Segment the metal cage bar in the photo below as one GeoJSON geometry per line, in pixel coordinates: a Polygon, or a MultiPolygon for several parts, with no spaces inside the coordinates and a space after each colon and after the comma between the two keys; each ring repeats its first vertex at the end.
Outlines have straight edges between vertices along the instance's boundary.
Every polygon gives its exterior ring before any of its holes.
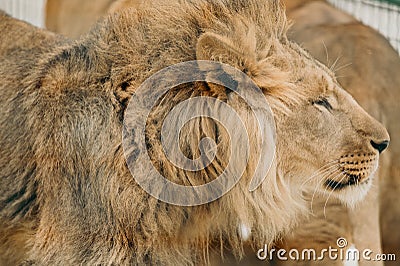
{"type": "Polygon", "coordinates": [[[351,14],[361,21],[365,24],[368,25],[377,30],[387,38],[395,49],[400,53],[400,0],[329,0],[329,2],[338,8],[351,14]]]}
{"type": "Polygon", "coordinates": [[[39,27],[44,27],[45,6],[46,0],[0,0],[0,8],[9,14],[19,19],[24,20],[35,25],[39,27]]]}

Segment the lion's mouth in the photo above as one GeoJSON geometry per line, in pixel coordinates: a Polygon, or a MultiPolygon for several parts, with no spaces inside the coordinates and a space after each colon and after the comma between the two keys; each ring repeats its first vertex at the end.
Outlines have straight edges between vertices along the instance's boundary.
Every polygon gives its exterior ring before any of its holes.
{"type": "Polygon", "coordinates": [[[346,174],[346,175],[348,178],[347,182],[340,182],[333,180],[329,179],[325,182],[325,186],[332,190],[341,190],[345,188],[350,186],[364,184],[364,183],[368,183],[369,179],[369,178],[360,182],[361,178],[361,176],[352,174],[346,174]]]}

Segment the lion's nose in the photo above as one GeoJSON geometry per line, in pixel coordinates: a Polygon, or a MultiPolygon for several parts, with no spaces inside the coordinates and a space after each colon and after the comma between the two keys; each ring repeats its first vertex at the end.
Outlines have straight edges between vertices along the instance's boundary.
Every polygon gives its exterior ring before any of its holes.
{"type": "Polygon", "coordinates": [[[372,140],[370,141],[372,142],[370,142],[373,147],[374,148],[379,151],[379,153],[383,152],[388,146],[389,145],[389,141],[387,140],[381,141],[383,142],[378,142],[378,143],[372,140]]]}

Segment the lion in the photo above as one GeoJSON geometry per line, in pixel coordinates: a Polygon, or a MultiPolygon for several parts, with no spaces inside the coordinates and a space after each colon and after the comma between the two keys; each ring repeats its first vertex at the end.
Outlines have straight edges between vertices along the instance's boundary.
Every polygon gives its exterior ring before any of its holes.
{"type": "MultiPolygon", "coordinates": [[[[248,0],[208,0],[198,1],[183,0],[149,5],[139,10],[129,9],[110,15],[78,41],[73,42],[21,22],[2,13],[0,19],[2,32],[0,74],[1,94],[0,167],[1,171],[0,218],[3,240],[0,247],[4,263],[37,265],[82,264],[150,264],[173,265],[208,263],[209,246],[218,246],[231,250],[238,259],[243,255],[243,240],[238,228],[244,224],[251,231],[250,242],[256,247],[274,242],[276,238],[293,228],[299,218],[307,212],[309,202],[303,200],[303,193],[315,191],[337,199],[347,205],[352,205],[364,198],[370,188],[380,155],[388,146],[390,138],[385,127],[363,110],[358,104],[339,84],[331,71],[286,37],[288,23],[280,1],[248,0]],[[276,126],[276,152],[273,166],[259,187],[253,191],[248,190],[256,163],[258,142],[250,138],[251,149],[242,178],[225,196],[200,206],[175,206],[151,196],[139,186],[128,169],[127,160],[135,160],[135,148],[124,155],[121,138],[128,102],[140,85],[153,74],[171,65],[192,60],[213,61],[230,65],[248,75],[262,91],[273,112],[276,126]]],[[[228,153],[218,152],[208,167],[195,172],[179,168],[171,163],[163,152],[160,137],[161,127],[168,112],[177,104],[193,97],[208,97],[238,107],[252,136],[256,135],[255,119],[244,101],[222,85],[197,81],[171,88],[152,110],[146,125],[146,149],[155,167],[168,179],[182,185],[204,184],[218,177],[229,162],[228,153]]],[[[189,157],[197,156],[200,138],[214,139],[218,151],[228,151],[242,142],[231,143],[223,126],[208,118],[193,119],[180,132],[182,150],[189,157]]],[[[222,67],[218,73],[210,73],[232,84],[240,82],[222,67]]]]}
{"type": "MultiPolygon", "coordinates": [[[[286,1],[288,17],[293,20],[293,25],[289,33],[289,38],[303,45],[310,53],[324,64],[331,65],[337,76],[339,82],[370,114],[384,123],[393,139],[390,150],[381,157],[381,165],[377,174],[379,178],[366,200],[355,209],[350,211],[342,208],[342,215],[329,215],[331,236],[329,241],[323,244],[333,246],[339,234],[349,234],[348,239],[353,241],[357,249],[372,249],[375,253],[396,254],[400,243],[400,237],[396,229],[399,223],[400,215],[397,207],[394,203],[399,191],[399,171],[398,154],[400,147],[397,141],[399,114],[396,99],[400,99],[400,91],[397,85],[400,81],[397,74],[400,70],[400,59],[397,53],[383,36],[369,27],[364,25],[349,15],[333,7],[325,1],[286,1]]],[[[327,228],[320,225],[327,222],[320,220],[311,220],[305,227],[299,228],[301,237],[306,242],[315,239],[315,234],[319,232],[318,228],[327,228]]],[[[299,245],[295,231],[294,236],[288,243],[289,249],[292,244],[299,245]]],[[[381,265],[382,262],[376,261],[375,264],[381,265]]],[[[369,266],[373,262],[367,262],[369,266]]],[[[396,262],[385,262],[388,264],[396,262]]]]}

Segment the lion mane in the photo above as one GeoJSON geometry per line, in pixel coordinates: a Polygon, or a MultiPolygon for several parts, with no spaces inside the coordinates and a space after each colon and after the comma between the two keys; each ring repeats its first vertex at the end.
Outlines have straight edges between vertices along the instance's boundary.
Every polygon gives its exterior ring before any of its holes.
{"type": "MultiPolygon", "coordinates": [[[[196,59],[201,55],[211,57],[205,47],[202,51],[197,41],[204,31],[228,33],[225,39],[241,38],[242,51],[253,45],[246,34],[255,25],[270,36],[257,45],[267,47],[285,37],[286,21],[283,10],[277,1],[262,2],[256,1],[204,1],[198,6],[188,1],[162,8],[118,13],[99,24],[85,37],[76,43],[14,19],[2,13],[0,19],[2,31],[0,72],[2,96],[1,101],[1,151],[0,166],[1,172],[0,221],[2,225],[2,252],[5,263],[61,264],[65,263],[104,264],[158,263],[175,265],[207,260],[209,243],[214,242],[229,246],[238,257],[242,254],[242,239],[237,229],[241,223],[253,228],[252,238],[261,244],[273,240],[276,235],[289,226],[301,206],[293,206],[293,200],[287,198],[286,186],[277,179],[269,178],[254,194],[248,191],[246,177],[223,198],[204,206],[184,207],[169,205],[151,197],[136,184],[127,167],[121,144],[122,121],[127,104],[136,87],[153,73],[175,63],[196,59]]],[[[167,94],[161,106],[156,108],[154,121],[179,101],[198,95],[226,98],[225,89],[200,83],[183,86],[167,94]]],[[[197,176],[191,176],[168,165],[163,156],[154,162],[168,178],[181,177],[176,181],[185,184],[186,180],[209,181],[202,179],[217,176],[224,167],[227,158],[221,155],[215,163],[204,170],[197,176]]],[[[207,119],[190,124],[185,134],[211,135],[216,140],[226,138],[223,131],[207,119]]],[[[266,87],[277,87],[282,75],[270,64],[271,79],[262,81],[266,87]]],[[[158,156],[162,147],[156,143],[149,146],[149,153],[158,156]]],[[[149,124],[149,139],[158,132],[157,121],[149,124]]],[[[196,137],[190,136],[188,149],[195,155],[196,137]]],[[[249,71],[258,72],[257,66],[249,64],[249,71]]],[[[251,172],[254,166],[249,165],[246,171],[251,172]]]]}

